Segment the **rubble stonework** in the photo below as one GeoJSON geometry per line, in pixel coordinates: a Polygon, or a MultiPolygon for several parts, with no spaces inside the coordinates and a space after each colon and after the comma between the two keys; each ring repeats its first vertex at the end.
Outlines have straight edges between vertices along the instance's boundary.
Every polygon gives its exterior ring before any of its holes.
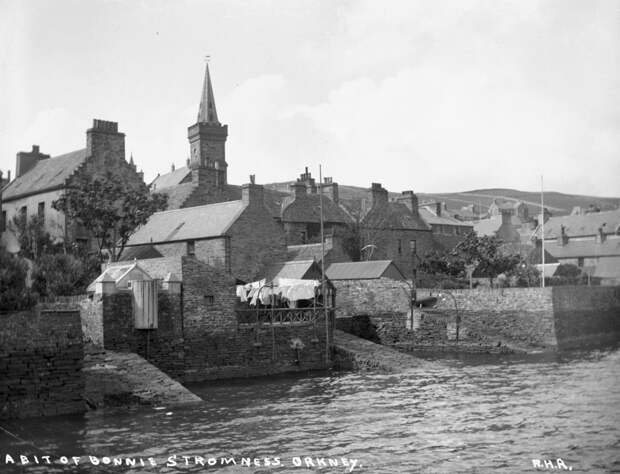
{"type": "Polygon", "coordinates": [[[0,418],[20,418],[75,413],[86,411],[86,405],[82,396],[84,389],[84,381],[82,370],[84,355],[79,311],[43,311],[34,310],[0,314],[0,405],[0,418]]]}

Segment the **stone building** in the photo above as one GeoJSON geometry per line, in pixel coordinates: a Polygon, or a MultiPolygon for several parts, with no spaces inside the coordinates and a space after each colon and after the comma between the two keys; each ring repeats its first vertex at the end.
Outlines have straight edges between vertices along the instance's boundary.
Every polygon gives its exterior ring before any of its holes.
{"type": "Polygon", "coordinates": [[[520,201],[501,199],[494,199],[490,205],[488,211],[488,216],[500,216],[502,213],[512,215],[517,217],[523,221],[527,221],[530,219],[528,206],[524,202],[520,201]]]}
{"type": "Polygon", "coordinates": [[[196,122],[188,127],[188,136],[190,153],[185,166],[177,169],[173,164],[170,172],[157,177],[151,184],[151,191],[168,194],[168,210],[241,199],[241,190],[239,186],[228,185],[226,153],[225,147],[228,134],[228,125],[222,125],[218,118],[209,68],[207,63],[204,76],[201,99],[196,122]]]}
{"type": "MultiPolygon", "coordinates": [[[[610,211],[552,217],[545,222],[544,233],[545,249],[561,263],[571,263],[581,268],[592,276],[602,279],[604,283],[617,284],[620,280],[620,209],[610,211]]],[[[540,239],[542,234],[542,225],[535,230],[536,238],[540,239]]]]}
{"type": "Polygon", "coordinates": [[[469,233],[473,232],[473,224],[470,222],[464,222],[455,218],[448,213],[445,203],[438,202],[436,203],[428,203],[419,207],[419,212],[422,219],[431,227],[434,241],[438,247],[448,250],[453,248],[466,237],[469,233]]]}
{"type": "MultiPolygon", "coordinates": [[[[147,223],[139,228],[130,238],[126,248],[127,253],[139,251],[167,257],[180,255],[195,256],[198,260],[221,269],[241,280],[250,281],[260,276],[266,266],[271,263],[286,260],[286,247],[284,233],[280,225],[274,220],[271,212],[265,205],[262,186],[251,183],[243,186],[241,199],[159,212],[152,215],[147,223]]],[[[124,252],[122,259],[128,258],[124,252]]]]}
{"type": "MultiPolygon", "coordinates": [[[[251,311],[250,322],[243,317],[236,291],[236,279],[227,272],[209,265],[192,256],[178,255],[137,261],[133,265],[148,274],[148,278],[159,282],[155,291],[157,303],[151,306],[152,322],[148,329],[140,327],[135,316],[136,301],[140,301],[140,292],[136,291],[142,282],[133,281],[131,287],[117,286],[114,279],[81,306],[82,324],[89,339],[110,350],[137,353],[173,377],[184,382],[194,382],[220,378],[243,377],[326,368],[330,365],[325,357],[326,347],[332,342],[331,324],[328,332],[317,328],[326,328],[324,311],[302,310],[296,309],[296,320],[281,318],[276,325],[267,319],[257,320],[255,311],[251,311]],[[292,339],[300,339],[304,346],[301,357],[290,347],[292,339]]],[[[105,273],[128,266],[126,262],[115,262],[106,268],[105,273]]],[[[127,270],[115,272],[123,275],[127,270]]]]}
{"type": "Polygon", "coordinates": [[[322,200],[324,231],[325,235],[336,236],[345,232],[348,226],[353,223],[353,219],[346,210],[339,202],[338,185],[329,178],[325,178],[324,182],[317,184],[306,166],[305,170],[296,181],[290,185],[290,195],[284,199],[281,205],[280,221],[285,231],[288,245],[295,245],[316,243],[321,241],[320,227],[321,205],[321,187],[323,192],[322,200]]]}
{"type": "Polygon", "coordinates": [[[132,158],[129,164],[125,158],[125,135],[119,132],[117,123],[94,119],[92,128],[86,130],[86,148],[53,157],[40,151],[39,146],[33,145],[31,151],[17,153],[15,179],[5,186],[2,193],[2,243],[12,252],[18,252],[19,246],[11,222],[15,216],[23,216],[29,219],[36,216],[43,220],[45,229],[56,241],[70,240],[87,244],[90,238],[88,232],[65,218],[64,214],[52,208],[52,203],[82,174],[98,176],[108,172],[112,173],[128,186],[134,187],[145,186],[142,173],[137,171],[132,158]]]}
{"type": "Polygon", "coordinates": [[[434,248],[432,229],[420,216],[417,196],[411,191],[403,191],[401,195],[393,201],[389,200],[387,190],[382,187],[380,183],[372,183],[371,192],[371,207],[362,218],[360,225],[362,248],[365,248],[363,259],[380,260],[392,260],[407,277],[411,277],[414,269],[419,265],[421,259],[434,248]]]}

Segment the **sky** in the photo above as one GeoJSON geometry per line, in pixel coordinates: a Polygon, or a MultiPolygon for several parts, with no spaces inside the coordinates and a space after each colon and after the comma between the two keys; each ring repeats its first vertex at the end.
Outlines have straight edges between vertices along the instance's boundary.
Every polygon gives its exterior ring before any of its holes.
{"type": "Polygon", "coordinates": [[[254,173],[258,184],[296,179],[306,165],[317,178],[320,166],[337,183],[367,187],[377,181],[390,191],[454,192],[493,187],[538,191],[542,174],[547,191],[620,197],[620,1],[614,0],[418,0],[397,1],[291,0],[166,0],[72,0],[36,1],[0,0],[0,170],[14,170],[16,152],[38,144],[43,152],[54,156],[85,147],[85,132],[94,118],[115,121],[126,135],[126,151],[144,171],[147,182],[170,169],[172,163],[182,167],[188,155],[187,127],[196,121],[206,55],[210,55],[210,67],[219,119],[229,127],[227,155],[229,183],[242,184],[254,173]]]}

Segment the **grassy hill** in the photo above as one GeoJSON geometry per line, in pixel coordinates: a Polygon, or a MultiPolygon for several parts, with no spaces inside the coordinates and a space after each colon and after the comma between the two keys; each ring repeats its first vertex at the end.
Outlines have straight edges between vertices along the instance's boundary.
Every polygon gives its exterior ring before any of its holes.
{"type": "MultiPolygon", "coordinates": [[[[479,206],[484,210],[488,209],[494,199],[501,199],[521,201],[528,205],[531,215],[537,214],[540,210],[540,194],[536,192],[527,192],[511,189],[496,188],[447,193],[418,193],[419,203],[430,202],[445,202],[449,211],[455,211],[472,204],[479,206]]],[[[554,215],[565,215],[570,213],[574,207],[579,206],[585,208],[593,204],[603,210],[612,210],[620,207],[620,197],[602,197],[566,194],[550,191],[544,194],[545,207],[554,215]]],[[[339,185],[339,193],[340,199],[345,206],[354,213],[360,212],[364,199],[369,206],[370,202],[370,191],[366,188],[343,185],[339,185]]],[[[287,193],[290,182],[284,183],[273,183],[265,185],[267,188],[287,193]]],[[[390,193],[390,197],[396,197],[398,193],[390,193]]]]}

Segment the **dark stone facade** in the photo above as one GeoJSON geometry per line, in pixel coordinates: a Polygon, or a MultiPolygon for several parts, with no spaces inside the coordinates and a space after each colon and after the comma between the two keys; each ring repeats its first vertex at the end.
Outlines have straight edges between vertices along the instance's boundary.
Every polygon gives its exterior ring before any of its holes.
{"type": "Polygon", "coordinates": [[[85,412],[86,405],[82,396],[84,389],[84,380],[82,372],[84,355],[79,311],[33,311],[0,314],[0,418],[20,418],[85,412]]]}

